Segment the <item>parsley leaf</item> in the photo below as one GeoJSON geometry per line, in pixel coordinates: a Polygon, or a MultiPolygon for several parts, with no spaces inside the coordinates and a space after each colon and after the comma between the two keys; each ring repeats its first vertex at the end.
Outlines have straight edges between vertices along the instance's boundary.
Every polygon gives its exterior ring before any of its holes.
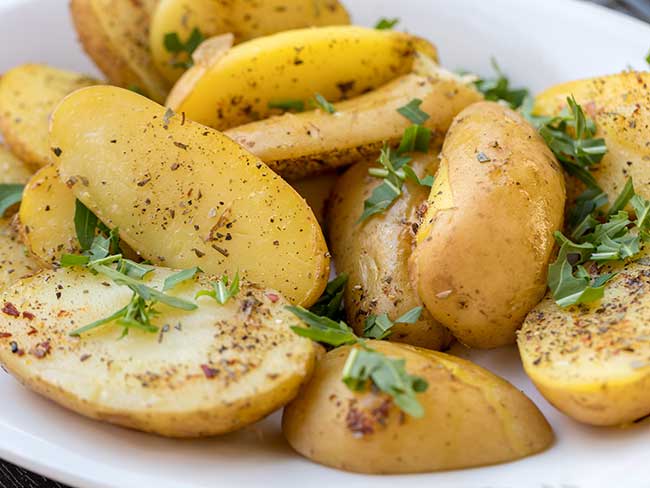
{"type": "Polygon", "coordinates": [[[382,18],[376,23],[374,28],[378,30],[388,30],[393,29],[398,23],[399,25],[400,19],[398,18],[394,18],[390,19],[384,18],[382,18]]]}
{"type": "Polygon", "coordinates": [[[316,104],[326,112],[330,114],[332,114],[336,113],[336,109],[333,104],[332,104],[325,99],[321,94],[317,93],[316,93],[314,97],[316,104]]]}
{"type": "Polygon", "coordinates": [[[75,202],[75,209],[74,222],[76,234],[82,251],[87,251],[91,248],[95,236],[95,232],[97,227],[98,219],[78,198],[75,202]]]}
{"type": "Polygon", "coordinates": [[[511,89],[509,80],[501,70],[495,58],[491,58],[491,63],[496,75],[496,78],[479,78],[474,81],[475,86],[484,96],[486,100],[493,101],[497,101],[502,100],[508,103],[511,108],[514,109],[520,108],[529,95],[529,90],[523,88],[511,89]]]}
{"type": "Polygon", "coordinates": [[[305,105],[302,100],[294,99],[288,99],[284,100],[275,100],[269,101],[267,105],[269,109],[278,109],[286,111],[303,112],[305,109],[305,105]]]}
{"type": "Polygon", "coordinates": [[[194,63],[191,56],[201,43],[206,39],[199,29],[196,26],[191,32],[187,40],[184,43],[179,37],[178,33],[172,32],[165,34],[163,42],[166,50],[176,56],[170,61],[170,65],[175,68],[179,68],[188,69],[192,67],[194,63]],[[180,59],[184,53],[185,60],[180,59]]]}
{"type": "Polygon", "coordinates": [[[415,98],[405,105],[397,109],[398,113],[399,113],[409,120],[414,124],[421,125],[427,121],[430,117],[429,115],[421,110],[420,109],[421,104],[423,103],[421,99],[415,98]]]}
{"type": "Polygon", "coordinates": [[[240,281],[239,274],[237,271],[231,283],[229,283],[229,279],[227,275],[223,275],[218,281],[212,282],[213,290],[203,290],[198,292],[195,298],[198,298],[202,296],[209,296],[213,298],[222,305],[226,304],[228,300],[236,296],[240,292],[239,283],[240,281]]]}
{"type": "Polygon", "coordinates": [[[413,324],[418,320],[423,310],[421,306],[418,306],[408,311],[394,321],[391,321],[386,312],[378,316],[370,315],[366,318],[364,326],[363,336],[367,338],[377,339],[379,340],[387,338],[392,332],[390,329],[396,324],[401,323],[413,324]]]}
{"type": "Polygon", "coordinates": [[[170,276],[165,279],[163,287],[163,292],[173,288],[179,284],[186,281],[194,278],[198,274],[203,272],[199,267],[193,267],[181,271],[170,276]]]}
{"type": "Polygon", "coordinates": [[[342,314],[343,297],[348,280],[348,276],[346,273],[342,273],[329,282],[323,294],[318,300],[310,309],[310,311],[319,316],[324,316],[336,321],[341,318],[342,314]]]}
{"type": "Polygon", "coordinates": [[[650,49],[647,55],[646,54],[645,60],[648,65],[650,65],[650,49]]]}
{"type": "Polygon", "coordinates": [[[20,184],[0,184],[0,217],[3,217],[7,210],[14,205],[21,201],[24,188],[24,185],[20,184]]]}

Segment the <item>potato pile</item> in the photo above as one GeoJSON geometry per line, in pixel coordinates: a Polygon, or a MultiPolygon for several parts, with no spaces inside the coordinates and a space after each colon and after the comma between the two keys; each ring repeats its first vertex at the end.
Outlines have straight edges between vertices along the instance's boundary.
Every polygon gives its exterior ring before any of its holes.
{"type": "Polygon", "coordinates": [[[83,416],[172,438],[211,436],[240,429],[284,407],[282,429],[289,444],[301,455],[327,466],[363,473],[411,473],[474,467],[516,460],[546,450],[553,442],[553,430],[540,411],[522,392],[483,368],[445,352],[453,342],[484,349],[518,344],[524,369],[541,392],[558,409],[579,421],[596,425],[620,425],[650,414],[650,339],[645,296],[650,284],[646,242],[650,236],[650,147],[650,73],[625,73],[558,85],[530,100],[499,72],[497,80],[455,74],[441,67],[433,43],[380,22],[375,29],[351,25],[348,13],[338,0],[159,0],[141,1],[71,0],[71,12],[81,44],[106,77],[105,81],[35,63],[16,66],[0,79],[0,225],[0,364],[27,387],[83,416]]]}

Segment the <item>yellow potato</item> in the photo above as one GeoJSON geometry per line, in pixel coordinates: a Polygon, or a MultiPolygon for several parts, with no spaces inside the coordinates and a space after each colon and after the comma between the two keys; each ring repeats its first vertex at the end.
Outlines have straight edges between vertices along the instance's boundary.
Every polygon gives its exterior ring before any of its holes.
{"type": "Polygon", "coordinates": [[[25,247],[19,240],[17,235],[8,219],[0,218],[0,292],[10,285],[21,278],[32,274],[39,269],[38,264],[29,257],[25,247]]]}
{"type": "Polygon", "coordinates": [[[311,208],[321,225],[324,225],[327,204],[331,193],[337,180],[338,176],[335,172],[329,172],[327,173],[291,182],[292,187],[303,197],[311,208]]]}
{"type": "Polygon", "coordinates": [[[383,31],[354,26],[335,26],[288,31],[248,41],[224,52],[218,49],[210,56],[199,51],[197,62],[175,85],[167,100],[167,106],[179,112],[185,112],[188,118],[220,130],[231,128],[249,122],[265,118],[278,111],[269,107],[269,103],[288,100],[311,101],[316,93],[323,95],[328,101],[335,102],[370,91],[412,70],[417,52],[432,58],[436,57],[435,48],[427,42],[411,35],[395,31],[383,31]]]}
{"type": "Polygon", "coordinates": [[[18,215],[18,225],[22,239],[34,258],[44,267],[50,267],[58,265],[61,256],[67,253],[74,254],[80,251],[74,224],[75,206],[75,197],[71,190],[59,179],[57,168],[53,165],[48,165],[40,170],[34,175],[26,186],[18,215]]]}
{"type": "Polygon", "coordinates": [[[650,414],[650,302],[647,298],[650,294],[650,260],[647,254],[636,262],[618,263],[604,267],[601,273],[620,272],[606,285],[604,298],[597,302],[561,309],[549,295],[529,313],[518,335],[518,345],[525,370],[542,394],[562,412],[577,420],[588,424],[606,426],[628,423],[650,414]]]}
{"type": "Polygon", "coordinates": [[[6,147],[0,144],[0,184],[9,183],[25,183],[30,178],[32,173],[29,167],[19,159],[14,156],[6,147]]]}
{"type": "Polygon", "coordinates": [[[182,42],[188,41],[196,28],[206,38],[226,33],[232,33],[237,43],[278,32],[305,27],[349,24],[349,17],[344,7],[336,0],[267,0],[260,2],[252,2],[248,0],[161,0],[151,20],[150,35],[150,44],[154,60],[159,71],[173,84],[185,70],[177,64],[186,61],[187,57],[179,56],[168,51],[165,46],[165,36],[170,33],[176,33],[182,42]]]}
{"type": "MultiPolygon", "coordinates": [[[[120,341],[122,327],[112,322],[78,338],[69,336],[70,332],[84,325],[109,316],[130,302],[130,288],[116,285],[102,275],[94,275],[85,270],[61,269],[42,273],[18,283],[0,296],[4,309],[0,316],[0,363],[14,376],[32,390],[84,416],[130,428],[172,437],[193,437],[220,434],[238,429],[267,415],[291,400],[311,372],[315,356],[314,345],[289,330],[298,320],[285,309],[287,302],[276,293],[268,293],[253,285],[243,284],[238,296],[222,305],[210,297],[198,298],[199,309],[185,312],[159,303],[155,308],[161,313],[152,319],[152,324],[159,327],[158,334],[133,329],[120,341]]],[[[209,288],[209,278],[202,276],[173,288],[169,294],[191,301],[199,290],[209,288]]],[[[146,282],[159,290],[171,270],[157,269],[146,282]]]]}
{"type": "Polygon", "coordinates": [[[280,291],[293,303],[308,306],[317,300],[326,286],[329,270],[329,256],[320,227],[310,208],[291,187],[259,160],[220,133],[190,121],[130,91],[105,86],[83,89],[66,98],[59,106],[52,118],[50,141],[58,156],[57,163],[62,180],[71,187],[75,195],[109,227],[118,227],[122,239],[144,258],[154,263],[179,268],[199,266],[206,272],[217,275],[227,273],[231,276],[238,271],[250,280],[280,291]]]}
{"type": "Polygon", "coordinates": [[[0,80],[0,130],[7,145],[16,156],[31,166],[40,167],[50,163],[51,153],[48,143],[48,126],[50,114],[62,98],[79,88],[94,85],[96,81],[80,74],[37,64],[25,64],[17,67],[7,72],[0,80]]]}
{"type": "Polygon", "coordinates": [[[333,115],[321,110],[295,114],[287,114],[248,124],[228,130],[226,134],[266,162],[272,169],[286,178],[295,178],[318,173],[333,167],[344,166],[360,160],[378,155],[384,141],[394,145],[399,142],[406,128],[412,124],[396,110],[417,97],[423,101],[421,109],[431,116],[424,125],[433,131],[434,139],[441,141],[455,116],[467,106],[481,100],[483,96],[471,86],[438,68],[426,74],[411,74],[405,75],[371,92],[335,105],[337,113],[333,115]]]}
{"type": "Polygon", "coordinates": [[[152,13],[159,0],[70,0],[70,7],[73,21],[81,42],[86,52],[112,84],[140,91],[154,100],[161,102],[165,100],[170,87],[169,83],[156,69],[149,47],[149,27],[152,13]]]}
{"type": "MultiPolygon", "coordinates": [[[[418,209],[427,199],[429,189],[409,181],[404,186],[403,193],[390,208],[362,223],[356,223],[363,212],[364,202],[381,181],[368,175],[368,169],[377,165],[373,162],[361,162],[349,168],[340,178],[331,197],[327,220],[328,239],[337,272],[346,272],[349,278],[345,293],[347,323],[354,328],[358,335],[363,334],[365,318],[369,315],[379,315],[385,313],[393,320],[422,303],[409,280],[408,261],[411,255],[418,223],[422,219],[418,209]]],[[[389,339],[432,349],[443,349],[452,341],[449,331],[435,320],[428,311],[424,310],[415,324],[396,324],[389,339]]],[[[438,164],[437,152],[418,156],[411,165],[419,177],[435,174],[438,164]]]]}
{"type": "MultiPolygon", "coordinates": [[[[648,163],[650,156],[647,132],[650,125],[650,72],[624,72],[618,74],[569,82],[552,87],[536,97],[534,111],[537,115],[558,115],[567,104],[566,99],[572,94],[585,111],[595,121],[597,130],[596,137],[601,137],[605,139],[608,151],[592,174],[598,183],[609,196],[611,204],[623,188],[628,178],[633,178],[637,192],[645,198],[650,198],[650,172],[648,163]]],[[[568,178],[569,194],[578,194],[582,189],[582,185],[575,178],[568,178]]]]}
{"type": "Polygon", "coordinates": [[[527,314],[545,294],[547,269],[554,245],[553,233],[562,228],[565,197],[564,178],[560,166],[540,136],[520,115],[494,102],[482,102],[473,105],[458,115],[448,133],[442,150],[440,167],[427,204],[428,208],[417,233],[415,250],[410,260],[411,277],[420,297],[434,318],[449,328],[458,340],[472,347],[490,348],[514,343],[515,333],[527,314]]]}
{"type": "Polygon", "coordinates": [[[413,418],[400,411],[388,396],[370,389],[362,393],[351,392],[341,380],[343,367],[350,350],[348,346],[330,351],[317,365],[312,379],[301,391],[295,400],[286,407],[283,419],[283,431],[291,446],[301,454],[321,464],[350,471],[377,474],[411,473],[466,468],[510,461],[534,454],[547,448],[553,441],[552,430],[542,414],[528,398],[506,381],[467,361],[445,354],[394,343],[371,341],[370,346],[391,357],[405,359],[408,374],[421,376],[428,381],[428,390],[416,396],[425,411],[423,418],[413,418]]]}

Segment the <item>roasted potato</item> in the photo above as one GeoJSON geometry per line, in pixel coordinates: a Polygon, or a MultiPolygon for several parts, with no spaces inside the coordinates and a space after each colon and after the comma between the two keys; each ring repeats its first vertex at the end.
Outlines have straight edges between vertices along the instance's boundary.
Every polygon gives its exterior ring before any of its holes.
{"type": "Polygon", "coordinates": [[[40,267],[34,260],[30,258],[24,245],[19,241],[18,236],[13,228],[9,219],[0,218],[0,292],[21,278],[35,273],[40,267]]]}
{"type": "Polygon", "coordinates": [[[481,102],[471,106],[458,115],[448,133],[442,150],[440,167],[427,204],[428,208],[417,233],[415,249],[410,259],[411,277],[418,294],[434,318],[449,328],[457,339],[472,347],[489,348],[514,343],[515,333],[527,314],[545,294],[547,269],[554,246],[553,233],[562,228],[565,197],[564,177],[558,162],[537,132],[518,114],[495,102],[481,102]]]}
{"type": "Polygon", "coordinates": [[[4,146],[0,143],[0,184],[9,183],[25,183],[30,178],[32,173],[30,168],[26,164],[16,157],[4,146]]]}
{"type": "Polygon", "coordinates": [[[182,42],[189,40],[195,28],[206,38],[226,33],[232,33],[237,43],[278,32],[305,27],[349,24],[349,16],[344,7],[336,0],[266,0],[262,2],[253,2],[246,0],[160,0],[151,21],[150,34],[150,44],[153,57],[159,71],[173,84],[184,72],[182,64],[188,60],[187,55],[170,52],[165,45],[165,39],[168,34],[175,33],[182,42]]]}
{"type": "Polygon", "coordinates": [[[80,251],[79,243],[77,239],[74,222],[75,210],[75,196],[69,187],[59,179],[57,168],[53,165],[48,165],[37,172],[30,180],[25,188],[18,216],[18,227],[23,241],[34,258],[44,267],[50,267],[58,265],[61,255],[68,253],[73,254],[80,251]]]}
{"type": "Polygon", "coordinates": [[[177,112],[185,112],[189,119],[222,130],[280,113],[269,104],[291,100],[309,104],[317,92],[332,103],[370,91],[412,70],[417,53],[432,58],[436,57],[435,48],[427,42],[411,35],[395,31],[383,31],[354,26],[336,26],[287,31],[245,42],[228,50],[215,48],[209,44],[208,55],[199,47],[194,64],[173,87],[166,104],[177,112]]]}
{"type": "Polygon", "coordinates": [[[467,106],[482,99],[482,95],[470,85],[438,68],[427,75],[407,74],[371,92],[348,101],[336,104],[337,113],[333,115],[321,110],[295,114],[288,114],[244,125],[224,132],[229,136],[266,162],[272,169],[286,178],[296,178],[318,173],[333,167],[345,166],[359,160],[377,155],[384,142],[395,144],[399,142],[406,128],[412,123],[396,111],[416,97],[424,101],[420,108],[431,117],[423,124],[434,132],[434,139],[441,142],[454,117],[467,106]]]}
{"type": "Polygon", "coordinates": [[[96,81],[83,75],[38,64],[26,64],[14,68],[6,73],[0,80],[0,130],[8,147],[18,158],[36,168],[44,166],[50,162],[50,149],[47,141],[49,117],[55,107],[63,97],[79,88],[94,85],[96,81]]]}
{"type": "Polygon", "coordinates": [[[149,47],[149,27],[154,9],[159,0],[70,0],[70,7],[73,21],[81,42],[86,52],[112,84],[141,92],[161,103],[165,100],[170,87],[168,82],[156,69],[149,47]]]}
{"type": "Polygon", "coordinates": [[[604,298],[597,302],[561,309],[549,294],[540,304],[529,313],[518,335],[519,350],[525,370],[542,394],[562,412],[577,420],[588,424],[604,426],[628,423],[650,414],[650,321],[648,317],[650,306],[650,259],[645,250],[643,257],[635,262],[619,263],[603,266],[602,273],[619,272],[605,287],[604,298]]]}
{"type": "MultiPolygon", "coordinates": [[[[366,318],[370,315],[388,314],[389,318],[395,319],[422,303],[409,280],[408,262],[412,252],[417,227],[420,220],[419,208],[426,201],[429,189],[409,181],[404,184],[403,193],[390,208],[362,223],[358,222],[366,200],[381,180],[368,175],[368,169],[376,165],[373,161],[365,161],[352,166],[339,179],[330,200],[327,223],[328,239],[337,271],[347,273],[349,278],[345,293],[345,299],[347,323],[354,328],[357,335],[362,335],[366,318]]],[[[396,324],[389,339],[438,350],[446,347],[451,342],[451,333],[434,319],[428,311],[424,310],[416,324],[396,324]]],[[[411,165],[420,178],[434,174],[438,166],[438,153],[416,156],[411,165]]]]}
{"type": "MultiPolygon", "coordinates": [[[[650,126],[650,72],[624,72],[618,74],[569,82],[552,87],[537,96],[535,101],[534,112],[538,115],[558,115],[567,105],[567,97],[573,95],[588,115],[593,118],[597,128],[596,137],[604,137],[607,147],[607,152],[598,166],[591,172],[600,186],[610,197],[610,204],[620,192],[629,177],[633,178],[636,191],[646,199],[650,198],[650,172],[648,162],[650,158],[650,145],[648,145],[648,126],[650,126]]],[[[577,196],[584,187],[576,178],[568,178],[568,194],[577,196]]]]}
{"type": "Polygon", "coordinates": [[[176,114],[135,93],[120,88],[103,86],[80,90],[68,97],[59,105],[52,118],[50,140],[61,177],[77,197],[106,225],[119,228],[121,239],[146,259],[154,263],[179,268],[199,266],[208,273],[233,275],[238,271],[250,280],[280,291],[293,303],[308,306],[316,301],[326,286],[329,270],[329,255],[321,229],[309,206],[291,187],[259,160],[222,134],[186,119],[183,114],[176,114]]]}
{"type": "Polygon", "coordinates": [[[291,446],[302,455],[321,464],[350,471],[377,474],[411,473],[464,468],[506,462],[534,454],[547,448],[553,441],[552,430],[542,414],[528,398],[506,381],[470,362],[445,354],[395,343],[370,341],[369,346],[391,357],[405,359],[407,373],[420,376],[428,381],[428,389],[417,396],[425,411],[423,418],[410,417],[399,410],[389,396],[371,388],[361,393],[351,391],[341,380],[343,368],[350,350],[349,346],[334,349],[318,362],[312,379],[286,408],[283,417],[283,431],[291,446]]]}
{"type": "MultiPolygon", "coordinates": [[[[4,306],[0,319],[0,361],[9,372],[31,389],[70,409],[88,417],[143,431],[174,437],[193,437],[219,434],[235,430],[258,420],[292,399],[311,371],[315,355],[314,345],[289,330],[298,320],[285,309],[287,302],[276,293],[271,294],[253,285],[243,285],[237,297],[222,305],[208,297],[198,299],[199,309],[187,312],[158,304],[159,314],[152,320],[161,330],[156,334],[134,329],[120,341],[122,328],[112,322],[79,337],[70,337],[69,333],[83,325],[111,315],[128,303],[132,293],[128,287],[107,282],[106,277],[83,270],[65,269],[46,271],[18,283],[3,293],[0,299],[4,306]]],[[[175,287],[170,294],[190,301],[200,289],[208,288],[209,277],[201,277],[175,287]]],[[[172,271],[158,268],[148,280],[148,285],[158,288],[172,271]]]]}
{"type": "Polygon", "coordinates": [[[303,197],[311,208],[322,227],[325,222],[326,209],[330,196],[338,177],[337,172],[329,172],[327,173],[302,179],[291,183],[292,187],[303,197]]]}

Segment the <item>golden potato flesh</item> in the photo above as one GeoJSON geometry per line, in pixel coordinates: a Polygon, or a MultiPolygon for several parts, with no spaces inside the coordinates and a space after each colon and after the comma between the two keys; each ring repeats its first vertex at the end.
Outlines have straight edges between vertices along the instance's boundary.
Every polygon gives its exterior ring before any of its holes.
{"type": "Polygon", "coordinates": [[[76,235],[74,222],[76,198],[70,188],[59,178],[57,168],[53,165],[48,165],[37,172],[30,180],[25,188],[18,216],[18,227],[23,241],[34,258],[45,267],[57,266],[62,255],[78,253],[81,249],[76,235]]]}
{"type": "Polygon", "coordinates": [[[76,196],[109,227],[118,227],[121,239],[142,256],[156,264],[182,268],[199,266],[208,273],[233,275],[238,271],[250,280],[280,291],[293,303],[308,306],[318,299],[325,287],[329,273],[329,255],[321,229],[309,206],[292,188],[258,159],[223,135],[186,119],[183,114],[176,114],[135,93],[115,87],[95,87],[79,91],[65,99],[53,115],[50,138],[62,180],[71,187],[76,196]]]}
{"type": "MultiPolygon", "coordinates": [[[[173,437],[193,437],[219,434],[238,429],[263,417],[289,401],[311,372],[316,350],[309,341],[299,337],[289,327],[299,322],[285,308],[287,303],[282,297],[250,285],[243,285],[237,297],[222,305],[209,297],[198,298],[198,310],[184,311],[157,304],[159,313],[151,322],[160,328],[157,334],[133,328],[121,341],[122,326],[112,322],[79,337],[70,337],[69,333],[89,323],[110,316],[130,302],[131,292],[128,287],[116,285],[105,277],[83,270],[61,269],[57,271],[47,271],[18,283],[2,294],[3,311],[0,315],[0,363],[27,387],[74,411],[91,418],[135,429],[173,437]]],[[[177,286],[167,293],[192,302],[197,291],[209,288],[208,277],[201,277],[177,286]]],[[[160,289],[164,279],[172,274],[171,270],[159,269],[146,279],[149,286],[160,289]]]]}
{"type": "MultiPolygon", "coordinates": [[[[408,261],[413,249],[416,230],[421,217],[418,213],[420,207],[427,199],[429,188],[410,182],[405,183],[402,194],[390,208],[362,223],[357,223],[364,209],[364,202],[382,181],[367,174],[369,169],[377,164],[373,162],[360,162],[347,170],[339,179],[330,200],[327,224],[328,237],[337,273],[347,272],[349,279],[345,293],[347,323],[354,328],[357,334],[362,335],[366,318],[370,315],[379,315],[386,313],[393,320],[422,303],[409,280],[408,261]]],[[[390,339],[432,349],[443,349],[452,340],[449,331],[424,310],[416,324],[395,324],[390,339]]],[[[438,156],[436,152],[431,154],[417,156],[411,165],[420,178],[434,174],[438,166],[438,156]]]]}
{"type": "Polygon", "coordinates": [[[80,74],[37,64],[27,64],[16,67],[4,74],[0,80],[0,131],[7,145],[16,156],[31,166],[40,167],[49,163],[51,159],[50,149],[48,143],[48,131],[49,117],[56,106],[65,96],[79,88],[94,85],[96,81],[80,74]]]}
{"type": "Polygon", "coordinates": [[[70,0],[70,9],[77,33],[85,51],[112,84],[139,91],[159,102],[164,101],[170,87],[167,81],[156,69],[149,47],[149,28],[152,13],[159,0],[70,0]]]}
{"type": "Polygon", "coordinates": [[[436,69],[429,75],[407,74],[371,92],[335,105],[336,115],[320,110],[296,114],[287,114],[248,124],[228,130],[226,134],[266,162],[272,169],[286,178],[296,178],[325,171],[330,168],[344,166],[368,157],[375,157],[384,143],[397,144],[411,122],[396,111],[415,98],[422,99],[421,109],[431,117],[423,124],[433,131],[434,139],[441,141],[455,116],[467,106],[481,100],[482,96],[475,89],[440,69],[436,69]]]}
{"type": "Polygon", "coordinates": [[[489,348],[514,343],[515,333],[527,314],[545,294],[547,269],[554,245],[553,233],[562,228],[565,194],[564,178],[560,166],[540,136],[520,115],[494,102],[482,102],[473,105],[458,115],[444,142],[439,170],[427,204],[428,208],[417,233],[416,247],[410,261],[411,277],[420,297],[434,318],[449,328],[458,340],[472,347],[489,348]]]}
{"type": "Polygon", "coordinates": [[[151,21],[150,34],[150,44],[153,57],[158,69],[172,83],[176,81],[184,71],[183,62],[189,59],[169,51],[165,45],[165,37],[171,33],[177,34],[181,42],[185,42],[191,38],[194,29],[198,29],[204,38],[208,38],[225,33],[232,33],[237,43],[278,32],[305,27],[349,24],[349,17],[344,7],[336,0],[266,0],[262,2],[253,2],[247,0],[160,0],[151,21]]]}
{"type": "MultiPolygon", "coordinates": [[[[650,198],[650,147],[648,143],[648,129],[650,122],[650,72],[624,72],[618,74],[569,82],[552,87],[538,95],[535,100],[534,112],[539,115],[558,115],[567,105],[567,97],[572,95],[596,124],[596,137],[604,137],[607,147],[607,152],[592,174],[600,186],[610,197],[610,203],[620,193],[629,177],[633,178],[636,191],[646,199],[650,198]]],[[[577,195],[582,189],[582,184],[573,178],[568,178],[569,195],[577,195]]]]}
{"type": "Polygon", "coordinates": [[[428,43],[411,35],[395,31],[370,29],[356,26],[334,26],[287,31],[245,42],[215,56],[200,60],[177,81],[165,104],[178,112],[185,112],[188,118],[220,130],[231,128],[251,121],[263,119],[279,111],[271,105],[288,101],[313,102],[316,92],[332,103],[370,91],[412,70],[418,51],[434,59],[436,55],[435,48],[428,43]]]}
{"type": "Polygon", "coordinates": [[[650,260],[646,254],[638,261],[605,266],[602,273],[619,272],[606,286],[603,299],[597,302],[561,309],[549,295],[529,313],[518,335],[518,345],[525,370],[545,398],[564,413],[577,420],[591,425],[617,425],[631,422],[650,414],[650,298],[650,260]]]}
{"type": "Polygon", "coordinates": [[[408,374],[421,376],[428,381],[428,390],[416,395],[425,412],[422,418],[409,417],[396,407],[389,396],[371,389],[361,393],[352,392],[341,380],[343,368],[350,350],[348,346],[330,351],[317,365],[312,379],[285,409],[283,420],[283,431],[291,446],[302,455],[321,464],[350,471],[375,474],[411,473],[466,468],[510,461],[534,454],[548,448],[553,440],[552,430],[542,414],[528,398],[506,381],[470,362],[445,354],[394,343],[371,341],[370,346],[390,357],[405,359],[408,374]]]}
{"type": "Polygon", "coordinates": [[[4,146],[0,143],[0,184],[13,183],[26,183],[32,175],[31,169],[24,163],[16,157],[4,146]]]}
{"type": "Polygon", "coordinates": [[[8,219],[0,218],[0,292],[21,278],[28,276],[36,272],[40,267],[34,260],[29,257],[27,250],[23,244],[19,241],[18,236],[8,219]]]}

